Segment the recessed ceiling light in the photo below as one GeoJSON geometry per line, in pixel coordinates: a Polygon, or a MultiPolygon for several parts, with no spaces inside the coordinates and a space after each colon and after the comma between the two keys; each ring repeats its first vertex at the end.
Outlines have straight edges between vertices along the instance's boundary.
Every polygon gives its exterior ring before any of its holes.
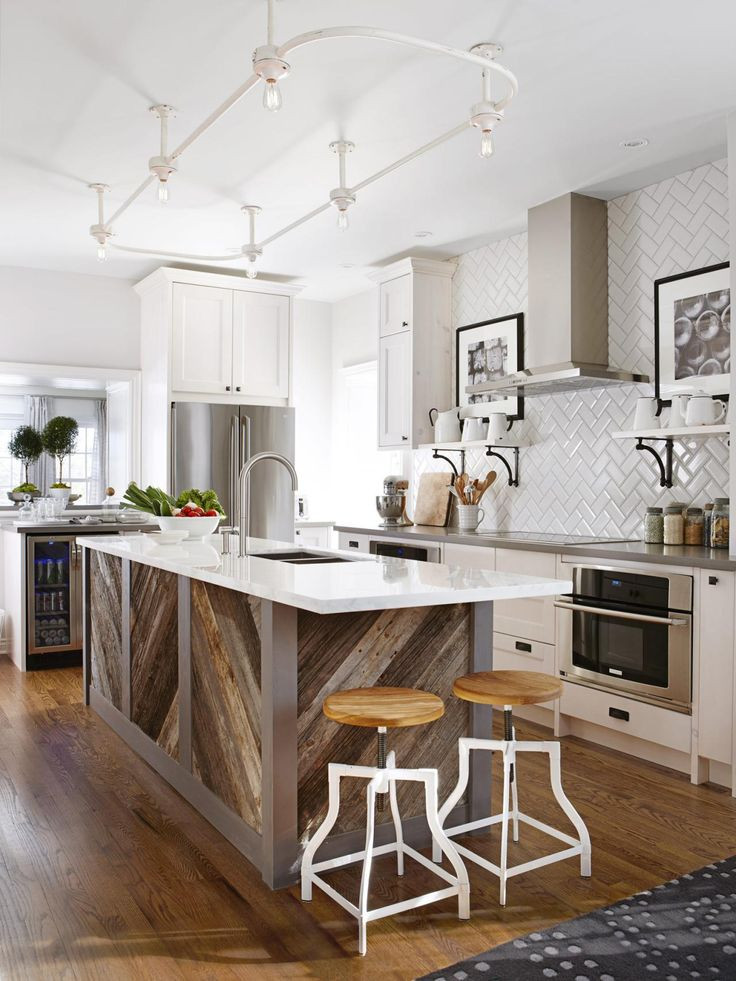
{"type": "Polygon", "coordinates": [[[414,233],[414,238],[421,239],[431,237],[434,233],[428,230],[421,230],[414,233]]]}
{"type": "Polygon", "coordinates": [[[619,145],[621,148],[629,150],[639,150],[649,146],[649,140],[645,138],[634,138],[628,140],[622,141],[619,145]]]}

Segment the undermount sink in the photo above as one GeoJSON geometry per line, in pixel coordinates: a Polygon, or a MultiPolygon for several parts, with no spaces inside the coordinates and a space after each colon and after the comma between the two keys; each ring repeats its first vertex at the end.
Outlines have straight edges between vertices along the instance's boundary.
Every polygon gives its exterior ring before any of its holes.
{"type": "Polygon", "coordinates": [[[250,553],[249,557],[267,559],[284,562],[292,564],[321,564],[345,562],[350,562],[351,559],[340,556],[308,551],[306,550],[299,549],[289,551],[260,553],[250,553]]]}

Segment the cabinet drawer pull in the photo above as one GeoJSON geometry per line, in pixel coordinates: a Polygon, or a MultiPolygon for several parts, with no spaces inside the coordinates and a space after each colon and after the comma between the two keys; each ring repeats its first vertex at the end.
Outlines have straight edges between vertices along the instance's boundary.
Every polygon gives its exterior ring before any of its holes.
{"type": "Polygon", "coordinates": [[[624,710],[612,707],[609,707],[608,713],[609,717],[620,720],[628,722],[630,719],[629,712],[624,710]]]}
{"type": "Polygon", "coordinates": [[[519,641],[515,641],[515,647],[516,649],[523,652],[532,653],[532,645],[529,643],[519,641]]]}
{"type": "Polygon", "coordinates": [[[230,390],[231,392],[231,386],[227,385],[229,386],[225,386],[225,390],[229,392],[230,390]]]}
{"type": "Polygon", "coordinates": [[[708,584],[711,585],[717,585],[719,581],[718,577],[716,576],[709,576],[708,579],[708,584]]]}
{"type": "Polygon", "coordinates": [[[348,543],[348,547],[351,548],[359,548],[359,542],[354,540],[350,540],[348,543]]]}

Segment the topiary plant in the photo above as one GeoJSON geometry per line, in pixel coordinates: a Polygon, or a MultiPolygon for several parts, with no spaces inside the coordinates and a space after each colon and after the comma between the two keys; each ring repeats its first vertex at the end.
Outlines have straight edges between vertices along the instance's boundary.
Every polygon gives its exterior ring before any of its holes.
{"type": "Polygon", "coordinates": [[[72,417],[58,416],[50,420],[46,425],[42,433],[43,448],[58,464],[58,481],[52,484],[52,488],[69,488],[63,481],[63,462],[73,451],[76,445],[78,433],[78,423],[72,417]]]}
{"type": "Polygon", "coordinates": [[[41,434],[33,427],[29,425],[19,427],[13,433],[8,444],[8,448],[12,457],[20,461],[25,471],[25,482],[13,490],[17,493],[23,492],[27,493],[39,490],[35,485],[30,483],[28,474],[29,466],[37,461],[43,452],[43,442],[41,434]]]}

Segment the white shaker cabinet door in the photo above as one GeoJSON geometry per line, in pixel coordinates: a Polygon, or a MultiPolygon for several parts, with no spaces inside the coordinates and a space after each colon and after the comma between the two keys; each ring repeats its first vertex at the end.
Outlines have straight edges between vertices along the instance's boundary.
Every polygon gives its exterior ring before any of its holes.
{"type": "Polygon", "coordinates": [[[698,723],[699,733],[698,756],[730,764],[732,757],[735,578],[733,572],[700,570],[699,636],[699,704],[698,723]]]}
{"type": "Polygon", "coordinates": [[[185,392],[224,395],[232,389],[233,292],[229,290],[206,286],[174,283],[173,288],[172,389],[176,392],[185,392]]]}
{"type": "Polygon", "coordinates": [[[382,337],[408,330],[411,322],[412,294],[412,274],[408,273],[381,284],[380,289],[380,323],[379,336],[382,337]]]}
{"type": "Polygon", "coordinates": [[[233,338],[233,380],[236,392],[248,397],[284,400],[289,399],[290,381],[290,302],[288,296],[264,293],[251,293],[236,291],[234,295],[233,338]]]}
{"type": "MultiPolygon", "coordinates": [[[[494,630],[500,633],[533,641],[551,644],[555,644],[555,619],[554,596],[499,601],[494,604],[494,630]]],[[[553,579],[556,578],[556,555],[552,553],[510,549],[496,549],[496,571],[515,573],[553,579]]]]}
{"type": "Polygon", "coordinates": [[[410,448],[411,441],[411,331],[406,331],[380,338],[379,345],[379,448],[397,447],[410,448]]]}

